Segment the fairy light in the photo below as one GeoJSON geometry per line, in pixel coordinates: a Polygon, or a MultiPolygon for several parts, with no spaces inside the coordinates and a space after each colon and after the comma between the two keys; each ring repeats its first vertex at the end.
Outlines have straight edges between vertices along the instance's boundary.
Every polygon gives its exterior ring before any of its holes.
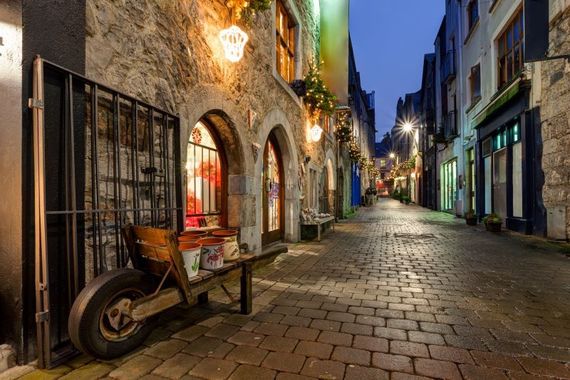
{"type": "Polygon", "coordinates": [[[223,46],[224,51],[226,59],[234,63],[240,61],[244,54],[244,48],[249,38],[248,35],[237,26],[233,25],[227,29],[221,30],[219,37],[223,46]]]}

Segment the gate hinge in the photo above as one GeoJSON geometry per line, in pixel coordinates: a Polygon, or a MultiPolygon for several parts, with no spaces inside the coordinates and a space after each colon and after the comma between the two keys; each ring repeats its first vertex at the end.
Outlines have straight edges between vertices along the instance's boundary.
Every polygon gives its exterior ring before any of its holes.
{"type": "Polygon", "coordinates": [[[29,98],[28,103],[28,107],[33,109],[34,108],[40,109],[44,109],[44,101],[39,99],[33,98],[29,98]]]}
{"type": "Polygon", "coordinates": [[[45,311],[37,313],[36,314],[36,322],[45,322],[49,321],[49,311],[45,311]]]}

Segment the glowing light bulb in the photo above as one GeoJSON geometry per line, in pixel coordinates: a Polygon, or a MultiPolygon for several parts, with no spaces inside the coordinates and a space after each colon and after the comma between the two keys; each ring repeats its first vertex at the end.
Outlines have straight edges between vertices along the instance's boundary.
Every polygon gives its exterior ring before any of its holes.
{"type": "Polygon", "coordinates": [[[403,130],[408,133],[412,132],[412,131],[414,127],[411,123],[408,122],[403,125],[403,130]]]}
{"type": "Polygon", "coordinates": [[[233,25],[229,28],[221,31],[219,37],[221,41],[223,46],[226,59],[234,63],[240,61],[243,56],[244,52],[244,48],[249,38],[247,34],[241,30],[237,25],[233,25]]]}

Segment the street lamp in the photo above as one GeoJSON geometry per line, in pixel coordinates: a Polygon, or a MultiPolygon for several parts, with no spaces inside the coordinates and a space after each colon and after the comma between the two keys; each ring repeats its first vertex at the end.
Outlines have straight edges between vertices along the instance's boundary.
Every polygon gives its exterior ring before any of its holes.
{"type": "Polygon", "coordinates": [[[317,142],[320,141],[323,130],[318,124],[314,124],[310,131],[311,135],[311,138],[313,142],[317,142]]]}
{"type": "Polygon", "coordinates": [[[395,153],[391,152],[389,155],[390,158],[393,159],[396,157],[395,153]]]}
{"type": "Polygon", "coordinates": [[[414,125],[412,123],[408,122],[404,123],[403,127],[404,132],[409,133],[411,133],[414,129],[414,125]]]}

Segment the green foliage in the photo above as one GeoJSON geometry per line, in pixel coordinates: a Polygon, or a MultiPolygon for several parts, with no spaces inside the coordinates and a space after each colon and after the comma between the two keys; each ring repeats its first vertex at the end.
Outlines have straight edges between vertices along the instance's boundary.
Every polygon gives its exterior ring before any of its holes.
{"type": "Polygon", "coordinates": [[[498,215],[494,213],[492,213],[483,218],[483,221],[486,225],[487,223],[492,224],[498,224],[502,223],[502,218],[498,215]]]}
{"type": "Polygon", "coordinates": [[[341,112],[337,114],[337,121],[335,130],[335,134],[339,142],[349,142],[351,137],[352,133],[351,121],[349,112],[341,112]]]}
{"type": "Polygon", "coordinates": [[[477,216],[474,210],[470,209],[472,210],[470,210],[465,214],[465,218],[468,219],[476,218],[477,216]]]}
{"type": "Polygon", "coordinates": [[[244,2],[243,8],[239,8],[238,17],[239,18],[243,19],[246,24],[251,24],[257,13],[271,9],[271,5],[273,0],[251,0],[244,2]]]}
{"type": "Polygon", "coordinates": [[[321,77],[319,67],[314,64],[310,64],[308,72],[304,79],[306,86],[307,92],[304,98],[304,103],[308,109],[309,113],[312,117],[317,118],[322,114],[331,116],[334,112],[336,107],[336,98],[326,86],[322,78],[321,77]]]}

